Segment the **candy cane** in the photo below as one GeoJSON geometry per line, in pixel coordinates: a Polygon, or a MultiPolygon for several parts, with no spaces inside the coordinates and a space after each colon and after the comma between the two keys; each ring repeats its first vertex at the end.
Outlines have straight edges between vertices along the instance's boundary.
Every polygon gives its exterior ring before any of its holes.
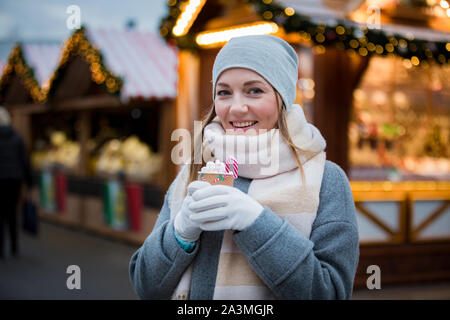
{"type": "Polygon", "coordinates": [[[225,168],[228,173],[230,173],[230,164],[234,165],[233,166],[232,171],[234,179],[236,179],[238,176],[238,163],[236,159],[230,156],[227,160],[225,166],[225,168]]]}

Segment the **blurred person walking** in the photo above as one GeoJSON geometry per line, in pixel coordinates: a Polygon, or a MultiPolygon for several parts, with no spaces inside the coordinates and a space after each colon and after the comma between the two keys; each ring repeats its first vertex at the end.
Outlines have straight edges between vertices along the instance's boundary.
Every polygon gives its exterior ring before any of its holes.
{"type": "Polygon", "coordinates": [[[17,211],[22,188],[22,183],[25,182],[28,187],[28,195],[32,185],[32,173],[28,155],[23,141],[19,134],[12,128],[10,115],[6,109],[0,106],[0,258],[3,258],[5,254],[4,249],[4,235],[5,223],[8,227],[10,236],[11,255],[17,256],[19,252],[18,239],[17,211]]]}

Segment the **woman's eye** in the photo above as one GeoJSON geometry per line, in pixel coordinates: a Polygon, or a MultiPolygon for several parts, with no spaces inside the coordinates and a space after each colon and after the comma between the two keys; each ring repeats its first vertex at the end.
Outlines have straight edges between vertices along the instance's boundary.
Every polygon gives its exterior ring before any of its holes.
{"type": "Polygon", "coordinates": [[[218,97],[219,96],[222,96],[230,94],[231,93],[227,90],[221,90],[217,92],[218,97]]]}
{"type": "Polygon", "coordinates": [[[249,91],[249,93],[254,94],[260,94],[264,92],[260,89],[258,88],[257,88],[251,88],[249,91]]]}

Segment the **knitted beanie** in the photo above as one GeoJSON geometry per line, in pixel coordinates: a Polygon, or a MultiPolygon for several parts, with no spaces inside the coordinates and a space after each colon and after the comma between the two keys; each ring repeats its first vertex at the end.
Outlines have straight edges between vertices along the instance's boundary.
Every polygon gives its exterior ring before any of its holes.
{"type": "Polygon", "coordinates": [[[232,68],[245,68],[255,71],[269,82],[281,96],[286,108],[290,108],[295,101],[296,95],[296,86],[298,78],[298,59],[296,51],[285,41],[279,37],[268,35],[253,35],[233,38],[222,48],[216,57],[213,68],[213,100],[215,97],[215,89],[217,80],[221,73],[226,70],[232,68]]]}

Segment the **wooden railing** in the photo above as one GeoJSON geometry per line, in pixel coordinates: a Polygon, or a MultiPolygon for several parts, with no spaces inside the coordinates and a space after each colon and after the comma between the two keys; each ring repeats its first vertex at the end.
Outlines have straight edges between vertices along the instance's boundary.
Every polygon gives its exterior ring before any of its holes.
{"type": "Polygon", "coordinates": [[[450,279],[450,182],[443,182],[429,181],[427,182],[350,182],[356,206],[360,236],[360,259],[355,281],[355,287],[364,287],[368,278],[367,267],[371,265],[380,266],[382,283],[412,282],[450,279]],[[371,238],[370,233],[378,229],[378,238],[371,238]],[[389,212],[382,211],[389,207],[389,212]],[[388,222],[386,217],[390,218],[388,222]]]}

